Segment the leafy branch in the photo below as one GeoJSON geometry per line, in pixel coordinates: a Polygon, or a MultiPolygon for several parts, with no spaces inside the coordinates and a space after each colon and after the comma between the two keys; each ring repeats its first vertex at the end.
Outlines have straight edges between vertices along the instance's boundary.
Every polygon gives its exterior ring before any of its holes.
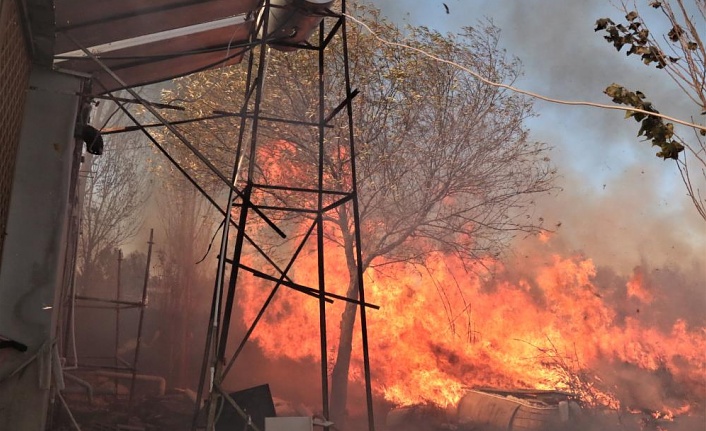
{"type": "MultiPolygon", "coordinates": [[[[642,123],[637,136],[643,136],[652,141],[652,146],[658,146],[662,149],[655,155],[664,159],[677,159],[680,152],[684,150],[684,146],[673,139],[674,133],[674,127],[673,123],[665,123],[662,118],[640,112],[626,111],[626,118],[632,117],[638,122],[642,123]]],[[[651,102],[645,100],[645,96],[641,91],[632,92],[617,84],[613,83],[603,92],[612,98],[613,102],[634,107],[643,111],[659,113],[653,106],[651,102]]]]}
{"type": "MultiPolygon", "coordinates": [[[[599,31],[603,30],[607,33],[603,38],[612,43],[618,52],[626,45],[630,46],[625,55],[640,55],[644,64],[649,65],[655,62],[658,69],[662,69],[670,63],[676,63],[680,58],[667,55],[660,47],[653,43],[650,37],[650,32],[639,20],[639,14],[635,11],[631,11],[625,17],[628,22],[626,25],[620,24],[616,24],[609,18],[601,18],[596,21],[596,26],[594,31],[599,31]]],[[[681,37],[685,37],[685,32],[683,28],[675,23],[666,36],[673,42],[679,42],[681,37]]],[[[696,42],[689,40],[686,43],[686,48],[690,50],[696,50],[698,46],[696,42]]],[[[651,6],[656,8],[661,7],[661,2],[651,2],[651,6]]]]}
{"type": "MultiPolygon", "coordinates": [[[[649,7],[657,11],[653,26],[649,26],[644,18],[647,14],[637,10],[637,1],[628,5],[627,0],[621,0],[621,6],[626,22],[617,24],[608,18],[597,19],[594,31],[605,31],[604,38],[619,51],[628,46],[627,55],[639,56],[643,64],[661,69],[694,104],[702,115],[706,115],[706,49],[700,33],[706,21],[706,5],[701,1],[697,2],[698,13],[694,14],[691,3],[686,0],[646,0],[649,7]],[[660,32],[651,32],[650,28],[658,28],[660,32]]],[[[687,192],[700,216],[706,220],[706,202],[701,195],[698,184],[706,178],[706,127],[693,123],[689,125],[675,118],[659,114],[640,91],[631,92],[616,84],[612,84],[604,91],[617,103],[628,106],[626,117],[632,117],[642,124],[638,136],[645,136],[662,149],[657,156],[675,160],[687,192]],[[694,132],[694,139],[686,140],[673,133],[676,124],[691,127],[694,132]],[[696,163],[690,170],[686,159],[696,163]],[[686,148],[685,154],[678,156],[686,148]]]]}

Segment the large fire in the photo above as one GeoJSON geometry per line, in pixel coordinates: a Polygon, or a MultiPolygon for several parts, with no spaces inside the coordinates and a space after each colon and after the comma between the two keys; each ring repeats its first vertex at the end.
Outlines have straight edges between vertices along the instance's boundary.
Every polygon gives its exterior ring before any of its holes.
{"type": "MultiPolygon", "coordinates": [[[[650,315],[668,297],[671,286],[647,286],[640,271],[620,285],[604,286],[598,283],[596,267],[588,257],[550,255],[544,262],[539,258],[547,241],[537,241],[535,255],[519,256],[509,263],[485,261],[469,268],[453,257],[435,253],[422,265],[395,263],[368,270],[365,275],[367,299],[383,308],[368,314],[374,389],[396,405],[431,402],[441,406],[457,402],[466,387],[482,386],[568,390],[579,394],[587,403],[615,408],[636,408],[667,412],[685,412],[691,403],[702,404],[706,396],[706,327],[692,327],[685,319],[675,318],[668,324],[658,324],[650,315]]],[[[301,360],[318,360],[320,353],[318,326],[318,301],[293,291],[280,291],[253,336],[266,354],[301,360]]],[[[269,290],[264,284],[253,283],[240,290],[243,318],[249,325],[269,290]]],[[[349,278],[342,254],[331,253],[326,256],[327,286],[342,294],[349,278]]],[[[298,283],[316,287],[316,258],[303,256],[293,269],[292,276],[298,283]]],[[[342,302],[329,305],[329,346],[332,357],[335,353],[342,302]]],[[[352,363],[352,378],[362,378],[360,357],[352,363]]],[[[353,352],[360,352],[360,337],[354,339],[353,352]]]]}

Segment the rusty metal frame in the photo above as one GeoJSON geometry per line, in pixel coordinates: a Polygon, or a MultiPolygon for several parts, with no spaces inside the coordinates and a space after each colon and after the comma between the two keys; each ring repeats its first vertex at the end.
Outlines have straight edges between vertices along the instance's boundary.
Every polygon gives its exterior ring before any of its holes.
{"type": "MultiPolygon", "coordinates": [[[[70,307],[85,309],[103,309],[115,311],[115,331],[114,335],[115,349],[114,357],[81,357],[81,359],[113,359],[113,366],[84,363],[77,362],[74,366],[84,369],[97,369],[123,371],[133,374],[129,394],[129,409],[132,409],[135,377],[137,373],[139,356],[142,340],[144,315],[147,304],[147,295],[150,271],[150,267],[153,245],[153,229],[150,229],[150,238],[148,242],[148,247],[140,301],[129,301],[121,300],[121,270],[123,258],[122,250],[118,248],[116,299],[103,298],[80,295],[73,295],[74,300],[82,302],[78,304],[70,303],[70,307]],[[120,330],[120,312],[127,309],[139,309],[135,351],[132,362],[125,361],[119,354],[120,330]]],[[[75,324],[67,322],[65,340],[74,335],[69,335],[69,324],[75,324]]],[[[116,379],[115,386],[115,396],[119,396],[116,379]]],[[[68,319],[75,319],[70,314],[68,319]]]]}
{"type": "Polygon", "coordinates": [[[270,44],[289,45],[256,38],[260,28],[267,34],[270,0],[262,0],[263,18],[253,30],[250,44],[245,98],[240,113],[214,111],[211,116],[174,122],[165,119],[155,108],[179,109],[148,102],[126,85],[114,71],[67,33],[67,37],[106,73],[131,95],[132,99],[120,99],[112,95],[107,95],[136,125],[112,133],[140,130],[224,217],[219,256],[196,405],[191,429],[196,430],[203,393],[207,391],[206,426],[209,431],[215,427],[217,401],[221,398],[239,408],[223,389],[223,383],[228,373],[234,370],[234,363],[281,286],[303,293],[303,301],[309,295],[319,301],[322,409],[325,418],[329,420],[329,381],[326,306],[335,299],[356,303],[359,307],[362,336],[365,385],[369,431],[375,430],[369,358],[366,309],[379,307],[366,302],[363,278],[359,208],[355,158],[352,103],[359,91],[351,87],[345,17],[346,1],[341,0],[341,12],[326,10],[319,28],[317,45],[299,44],[297,48],[318,51],[318,119],[314,122],[304,122],[293,119],[269,117],[261,113],[261,103],[267,96],[264,86],[270,44]],[[317,128],[319,149],[317,173],[317,187],[313,189],[260,184],[255,181],[256,154],[258,146],[258,127],[260,121],[276,121],[317,128]],[[352,204],[357,268],[358,298],[349,298],[329,292],[325,283],[326,244],[324,240],[324,219],[327,212],[347,203],[352,204]],[[174,125],[188,122],[212,120],[224,117],[240,117],[240,129],[232,174],[229,179],[212,164],[174,125]],[[285,268],[280,268],[274,261],[245,231],[253,212],[284,239],[285,235],[264,212],[270,210],[311,214],[312,223],[285,268]],[[233,315],[239,274],[241,269],[276,284],[233,354],[227,358],[230,324],[233,315]],[[345,110],[347,115],[348,149],[350,153],[351,189],[343,192],[324,189],[324,144],[330,121],[345,110]],[[229,195],[224,208],[217,204],[185,169],[179,165],[148,131],[149,127],[165,127],[228,187],[229,195]],[[345,97],[338,105],[326,113],[324,68],[330,43],[337,36],[341,37],[344,61],[345,97]],[[316,193],[316,209],[273,206],[260,206],[252,202],[252,193],[257,190],[316,193]],[[316,287],[303,286],[290,278],[288,272],[309,239],[316,240],[318,268],[318,283],[316,287]],[[240,262],[246,241],[264,258],[269,270],[279,274],[274,277],[256,268],[251,268],[240,262]],[[153,124],[142,124],[127,109],[124,102],[140,104],[160,122],[153,124]],[[244,188],[237,187],[241,156],[246,150],[249,155],[244,188]],[[338,195],[336,201],[325,206],[324,196],[338,195]],[[231,225],[236,229],[234,243],[229,245],[231,225]],[[238,211],[237,222],[231,215],[238,211]]]}

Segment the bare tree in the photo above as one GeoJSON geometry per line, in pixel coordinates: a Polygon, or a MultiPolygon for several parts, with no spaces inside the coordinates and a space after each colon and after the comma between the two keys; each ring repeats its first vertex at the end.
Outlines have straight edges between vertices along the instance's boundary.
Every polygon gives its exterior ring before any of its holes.
{"type": "Polygon", "coordinates": [[[141,226],[143,218],[142,208],[149,194],[150,176],[146,168],[144,150],[140,149],[138,141],[131,135],[108,140],[102,156],[93,158],[86,174],[86,194],[83,208],[79,241],[78,266],[79,281],[84,288],[92,288],[102,278],[97,263],[102,255],[108,255],[135,235],[141,226]]]}
{"type": "Polygon", "coordinates": [[[195,322],[207,315],[207,298],[214,269],[206,263],[198,264],[207,249],[208,240],[214,225],[214,212],[198,191],[171,169],[165,168],[162,172],[160,193],[157,200],[161,231],[161,239],[158,253],[159,275],[155,280],[162,297],[159,306],[161,310],[161,325],[164,329],[167,354],[170,359],[167,374],[172,385],[183,387],[193,386],[193,370],[199,369],[192,360],[203,350],[194,347],[193,343],[196,338],[194,331],[202,327],[195,322]]]}
{"type": "MultiPolygon", "coordinates": [[[[649,14],[636,3],[622,2],[620,7],[625,14],[625,24],[615,23],[610,18],[601,18],[596,23],[596,31],[605,31],[605,39],[619,51],[625,48],[627,55],[637,55],[646,66],[654,66],[664,71],[697,109],[696,115],[706,115],[706,50],[703,39],[703,33],[706,26],[706,1],[696,0],[694,5],[687,4],[682,0],[648,0],[647,4],[660,13],[656,20],[648,22],[644,18],[649,14]],[[669,29],[665,34],[651,31],[652,27],[669,29]]],[[[673,125],[653,116],[634,113],[627,115],[642,123],[638,136],[643,136],[661,149],[657,156],[675,161],[685,187],[694,206],[702,218],[706,221],[706,196],[703,196],[699,187],[706,179],[706,131],[688,130],[684,137],[677,134],[673,125]]],[[[658,112],[641,91],[629,91],[616,83],[606,88],[606,92],[615,102],[654,112],[658,112]]]]}
{"type": "MultiPolygon", "coordinates": [[[[399,50],[351,27],[348,32],[354,85],[361,90],[355,104],[358,188],[363,241],[363,268],[395,261],[422,261],[427,253],[436,250],[457,254],[468,260],[499,255],[514,235],[540,231],[542,220],[531,215],[535,197],[551,190],[553,174],[546,144],[530,141],[523,121],[533,115],[531,103],[523,97],[483,84],[450,64],[430,61],[421,55],[399,50]]],[[[513,83],[521,73],[521,63],[499,48],[499,31],[491,22],[482,22],[458,35],[443,35],[425,28],[410,28],[404,33],[380,17],[377,9],[358,10],[384,39],[405,42],[471,68],[496,82],[513,83]]],[[[318,135],[314,128],[278,123],[262,123],[262,133],[272,144],[262,145],[257,157],[263,183],[305,186],[314,184],[318,153],[318,135]]],[[[315,119],[318,93],[317,62],[310,51],[270,56],[263,111],[306,122],[315,119]]],[[[169,99],[187,97],[194,101],[191,108],[203,113],[218,109],[234,109],[242,104],[243,69],[227,69],[190,76],[178,82],[176,88],[165,96],[169,99]]],[[[348,304],[341,318],[338,349],[332,373],[331,414],[336,424],[344,424],[353,329],[356,317],[356,304],[348,304]]],[[[325,143],[324,174],[327,189],[350,190],[350,155],[341,150],[348,139],[343,118],[325,143]]],[[[347,296],[357,298],[355,248],[352,206],[344,205],[327,214],[326,224],[331,227],[329,241],[339,243],[345,253],[349,275],[347,296]]],[[[327,103],[335,106],[342,98],[343,60],[340,56],[325,65],[327,103]]],[[[182,130],[204,142],[234,142],[235,127],[216,123],[182,130]]],[[[302,195],[277,192],[266,198],[282,203],[302,205],[302,195]]],[[[201,149],[215,159],[224,148],[205,145],[201,149]]]]}

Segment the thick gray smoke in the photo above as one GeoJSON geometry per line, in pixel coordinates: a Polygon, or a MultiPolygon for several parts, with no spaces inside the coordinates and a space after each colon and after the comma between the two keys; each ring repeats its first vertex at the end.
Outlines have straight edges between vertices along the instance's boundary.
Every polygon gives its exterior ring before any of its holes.
{"type": "MultiPolygon", "coordinates": [[[[579,253],[593,260],[597,268],[595,284],[605,298],[615,304],[617,324],[629,317],[639,315],[641,323],[666,331],[680,318],[692,327],[705,327],[706,291],[704,282],[706,247],[706,225],[693,208],[674,163],[662,161],[654,156],[656,151],[637,137],[638,123],[625,119],[622,112],[535,102],[538,117],[528,123],[533,139],[548,142],[555,148],[553,159],[562,177],[557,184],[563,191],[538,203],[537,213],[545,219],[546,227],[556,231],[544,253],[579,253]],[[632,277],[640,277],[645,288],[656,299],[648,305],[626,294],[626,282],[632,277]]],[[[608,16],[619,22],[624,14],[607,0],[571,1],[555,0],[529,1],[479,1],[445,0],[450,12],[446,13],[441,1],[420,3],[410,0],[376,0],[375,4],[392,20],[400,24],[423,25],[445,32],[455,32],[488,16],[502,29],[501,42],[511,55],[519,57],[524,64],[525,76],[513,85],[552,97],[611,104],[610,99],[601,92],[614,81],[633,90],[642,90],[661,112],[689,119],[696,108],[662,71],[643,66],[638,59],[615,51],[594,29],[596,19],[608,16]]],[[[618,389],[618,396],[628,405],[655,410],[664,405],[678,404],[686,398],[684,385],[675,381],[669,370],[658,373],[648,373],[626,364],[619,366],[607,358],[600,373],[618,389]]],[[[594,417],[590,430],[658,429],[640,414],[621,417],[594,417]]],[[[673,431],[703,431],[703,401],[706,396],[706,385],[697,383],[688,389],[697,395],[697,418],[681,417],[663,428],[673,431]]],[[[531,242],[519,242],[514,249],[515,256],[530,255],[535,249],[531,242]]],[[[694,179],[703,192],[706,188],[705,179],[698,175],[694,179]]],[[[648,2],[638,0],[638,6],[649,12],[648,2]]]]}

